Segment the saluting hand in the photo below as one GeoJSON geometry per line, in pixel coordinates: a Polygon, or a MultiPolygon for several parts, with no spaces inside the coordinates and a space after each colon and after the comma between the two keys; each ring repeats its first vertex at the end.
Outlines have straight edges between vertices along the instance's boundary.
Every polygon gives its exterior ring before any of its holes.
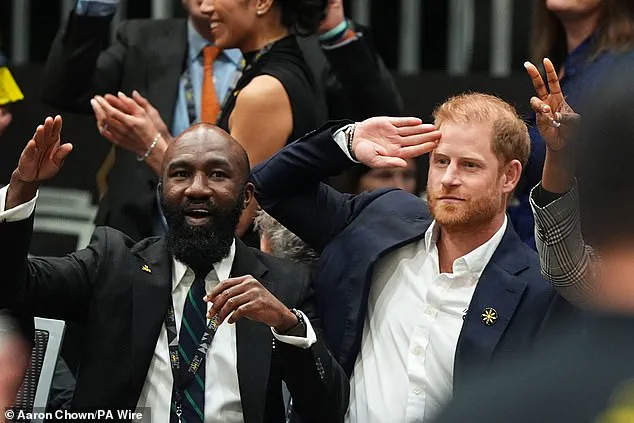
{"type": "Polygon", "coordinates": [[[277,332],[282,333],[296,325],[298,321],[296,316],[256,279],[249,275],[227,279],[219,284],[205,297],[205,301],[214,303],[207,315],[208,319],[218,314],[218,324],[222,323],[230,313],[234,313],[228,318],[228,323],[234,323],[241,318],[245,317],[249,319],[263,323],[274,328],[277,332]]]}
{"type": "Polygon", "coordinates": [[[406,159],[416,157],[430,152],[436,147],[442,135],[433,124],[423,124],[421,119],[409,117],[374,117],[357,124],[352,141],[352,150],[357,159],[362,163],[373,168],[406,167],[407,163],[406,159]]]}
{"type": "Polygon", "coordinates": [[[543,63],[545,68],[548,85],[548,90],[541,75],[535,65],[527,61],[524,65],[531,79],[536,92],[537,96],[531,98],[530,103],[536,114],[536,120],[538,129],[548,148],[553,151],[558,151],[563,150],[566,146],[566,141],[573,124],[579,121],[580,117],[568,104],[565,99],[560,86],[558,77],[553,64],[548,58],[544,58],[543,63]]]}

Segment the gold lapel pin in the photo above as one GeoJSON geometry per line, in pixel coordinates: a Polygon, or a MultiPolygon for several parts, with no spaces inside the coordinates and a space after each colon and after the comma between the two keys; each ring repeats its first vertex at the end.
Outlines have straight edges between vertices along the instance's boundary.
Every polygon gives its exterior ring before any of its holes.
{"type": "Polygon", "coordinates": [[[152,271],[147,264],[146,264],[142,266],[141,270],[151,274],[152,272],[152,271]]]}
{"type": "Polygon", "coordinates": [[[490,326],[494,325],[497,321],[498,317],[497,311],[493,308],[489,307],[486,307],[481,315],[481,319],[483,324],[490,326]]]}

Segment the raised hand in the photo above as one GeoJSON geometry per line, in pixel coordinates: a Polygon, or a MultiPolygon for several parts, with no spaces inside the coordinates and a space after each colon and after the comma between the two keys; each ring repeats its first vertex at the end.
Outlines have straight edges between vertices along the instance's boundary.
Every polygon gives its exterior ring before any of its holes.
{"type": "Polygon", "coordinates": [[[536,114],[536,120],[539,131],[548,148],[553,151],[558,151],[566,148],[566,141],[573,123],[577,122],[580,118],[566,102],[560,86],[558,77],[553,64],[547,57],[543,62],[545,67],[548,84],[548,89],[536,66],[527,61],[524,65],[531,79],[536,92],[537,96],[531,98],[530,103],[536,114]]]}
{"type": "Polygon", "coordinates": [[[12,178],[16,178],[20,181],[25,182],[40,182],[51,178],[56,175],[61,168],[65,159],[72,150],[72,144],[66,143],[62,145],[60,137],[62,126],[62,119],[59,115],[54,118],[48,117],[46,118],[43,125],[38,126],[32,139],[29,140],[20,157],[17,167],[12,178]]]}
{"type": "Polygon", "coordinates": [[[442,135],[433,124],[423,124],[421,119],[411,118],[374,117],[357,124],[352,141],[352,150],[357,159],[364,164],[373,168],[406,167],[407,163],[406,159],[422,155],[430,152],[436,147],[442,135]]]}

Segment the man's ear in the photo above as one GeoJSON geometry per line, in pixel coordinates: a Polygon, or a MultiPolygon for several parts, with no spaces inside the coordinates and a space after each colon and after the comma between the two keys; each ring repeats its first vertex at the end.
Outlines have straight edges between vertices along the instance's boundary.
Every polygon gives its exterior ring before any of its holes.
{"type": "Polygon", "coordinates": [[[503,176],[503,193],[510,193],[514,191],[516,187],[519,182],[522,172],[522,167],[521,163],[517,160],[513,160],[505,165],[503,176]]]}
{"type": "Polygon", "coordinates": [[[244,190],[244,200],[243,207],[245,210],[254,199],[254,186],[251,182],[247,182],[245,185],[244,190]]]}

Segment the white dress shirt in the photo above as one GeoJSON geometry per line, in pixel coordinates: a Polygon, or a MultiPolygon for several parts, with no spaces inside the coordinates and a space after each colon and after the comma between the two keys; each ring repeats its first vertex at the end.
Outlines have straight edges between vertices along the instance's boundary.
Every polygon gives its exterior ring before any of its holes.
{"type": "MultiPolygon", "coordinates": [[[[218,328],[207,354],[205,365],[205,422],[232,423],[243,422],[242,410],[237,371],[237,363],[236,332],[234,324],[224,322],[218,328]]],[[[163,323],[141,394],[137,404],[137,408],[145,408],[144,421],[150,421],[154,423],[169,423],[170,401],[172,394],[173,376],[169,361],[169,352],[166,328],[163,323]]],[[[180,325],[186,296],[194,280],[194,272],[183,263],[173,259],[172,274],[172,297],[177,329],[180,325]]],[[[37,197],[26,203],[5,211],[7,187],[0,189],[0,222],[18,221],[28,218],[34,211],[37,197]]],[[[308,348],[316,342],[316,335],[308,318],[304,315],[307,331],[306,338],[280,335],[271,329],[273,335],[280,341],[302,348],[308,348]]],[[[229,277],[235,254],[235,240],[231,247],[229,255],[213,266],[221,282],[229,277]]],[[[207,277],[205,281],[205,288],[208,293],[212,288],[212,281],[207,277]]],[[[210,302],[207,309],[211,308],[210,302]]]]}
{"type": "Polygon", "coordinates": [[[351,378],[350,404],[346,419],[349,423],[430,422],[439,410],[452,396],[454,359],[457,344],[464,318],[480,276],[503,237],[507,224],[506,217],[503,224],[489,241],[453,262],[453,273],[440,273],[436,242],[439,230],[435,222],[428,228],[424,239],[400,248],[380,260],[375,267],[368,300],[368,308],[364,324],[361,346],[351,378]]]}

